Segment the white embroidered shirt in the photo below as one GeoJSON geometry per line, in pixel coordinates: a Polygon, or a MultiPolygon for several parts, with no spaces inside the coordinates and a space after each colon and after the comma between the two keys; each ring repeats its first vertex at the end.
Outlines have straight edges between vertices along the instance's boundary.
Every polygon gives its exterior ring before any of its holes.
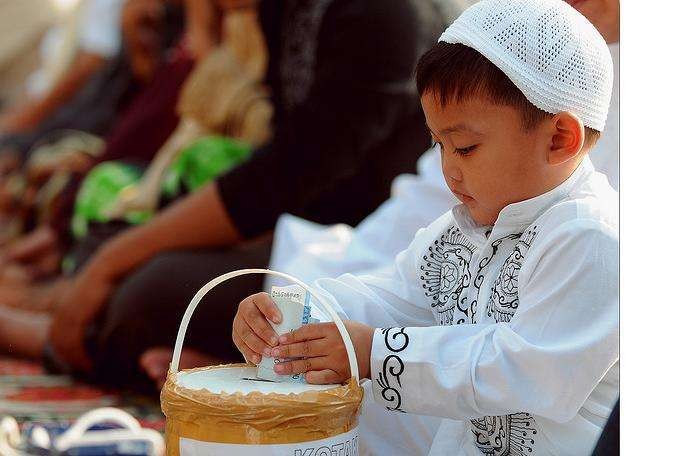
{"type": "Polygon", "coordinates": [[[569,179],[546,194],[504,207],[494,227],[478,227],[461,203],[417,234],[409,247],[398,255],[393,265],[365,276],[344,275],[337,279],[320,279],[316,283],[346,316],[383,328],[375,331],[371,356],[373,399],[392,412],[443,417],[429,454],[469,454],[514,455],[541,454],[578,455],[589,454],[618,395],[618,255],[617,196],[603,175],[595,172],[587,157],[569,179]]]}

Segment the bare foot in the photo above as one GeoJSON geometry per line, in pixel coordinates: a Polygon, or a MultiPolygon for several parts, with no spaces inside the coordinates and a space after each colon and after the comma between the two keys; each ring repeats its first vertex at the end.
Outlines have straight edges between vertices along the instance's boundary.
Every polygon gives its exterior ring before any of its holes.
{"type": "Polygon", "coordinates": [[[3,264],[5,265],[0,264],[0,286],[24,286],[30,283],[33,279],[32,274],[23,266],[15,263],[3,264]]]}
{"type": "Polygon", "coordinates": [[[30,233],[12,241],[7,245],[0,247],[0,284],[19,278],[25,282],[34,281],[58,274],[63,254],[60,249],[56,234],[47,225],[36,229],[30,233]]]}
{"type": "Polygon", "coordinates": [[[14,261],[21,262],[29,262],[55,250],[57,247],[58,239],[57,235],[51,227],[44,225],[21,237],[3,248],[0,254],[5,263],[14,261]]]}
{"type": "Polygon", "coordinates": [[[45,255],[35,259],[28,263],[10,262],[3,262],[0,258],[0,286],[9,285],[25,285],[52,278],[58,275],[61,267],[62,253],[57,251],[53,251],[45,254],[45,255]]]}
{"type": "MultiPolygon", "coordinates": [[[[165,347],[155,347],[149,349],[142,354],[139,361],[140,366],[152,380],[156,382],[158,389],[161,389],[166,379],[167,374],[172,357],[172,349],[165,347]]],[[[222,362],[218,359],[194,350],[185,348],[180,359],[180,369],[187,369],[220,364],[222,362]]]]}
{"type": "Polygon", "coordinates": [[[13,283],[0,283],[0,305],[29,311],[52,312],[60,297],[70,285],[70,281],[65,278],[60,278],[49,282],[36,284],[15,282],[13,283]]]}
{"type": "Polygon", "coordinates": [[[18,153],[10,148],[3,148],[0,152],[0,176],[5,176],[11,172],[16,170],[20,168],[21,162],[20,158],[18,153]]]}

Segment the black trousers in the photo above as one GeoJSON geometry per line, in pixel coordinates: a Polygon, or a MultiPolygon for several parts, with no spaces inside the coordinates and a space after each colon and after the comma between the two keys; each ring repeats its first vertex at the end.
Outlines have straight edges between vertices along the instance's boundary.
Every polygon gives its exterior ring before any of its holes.
{"type": "Polygon", "coordinates": [[[602,433],[594,450],[591,456],[614,456],[620,454],[620,428],[619,401],[617,401],[604,428],[602,433]]]}
{"type": "MultiPolygon", "coordinates": [[[[157,346],[173,347],[181,319],[193,295],[207,282],[217,276],[236,269],[249,268],[267,268],[271,251],[271,238],[267,237],[230,248],[173,251],[160,254],[130,274],[122,281],[97,319],[88,330],[86,345],[94,364],[94,380],[99,383],[150,391],[154,386],[139,367],[139,358],[147,349],[157,346]]],[[[243,358],[232,343],[231,327],[238,304],[249,295],[261,291],[264,275],[248,275],[239,277],[219,285],[204,297],[195,312],[188,328],[184,346],[219,358],[225,362],[242,362],[243,358]]],[[[81,265],[97,245],[121,228],[109,225],[94,231],[76,254],[81,265]]]]}

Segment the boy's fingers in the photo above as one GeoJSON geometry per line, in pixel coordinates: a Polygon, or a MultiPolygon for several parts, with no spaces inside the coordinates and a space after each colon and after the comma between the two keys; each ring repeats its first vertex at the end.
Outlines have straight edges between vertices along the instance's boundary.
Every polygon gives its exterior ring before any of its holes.
{"type": "Polygon", "coordinates": [[[342,379],[335,371],[328,369],[317,371],[310,371],[305,374],[305,380],[310,384],[326,384],[341,383],[346,379],[342,379]]]}
{"type": "Polygon", "coordinates": [[[266,317],[269,320],[276,324],[281,323],[282,319],[281,313],[275,303],[267,293],[261,292],[251,297],[252,301],[255,305],[266,317]]]}
{"type": "Polygon", "coordinates": [[[245,322],[241,321],[235,329],[238,335],[244,343],[246,345],[254,352],[258,354],[265,353],[265,350],[270,350],[267,344],[259,338],[245,322]]]}
{"type": "Polygon", "coordinates": [[[233,338],[234,342],[238,349],[243,355],[246,360],[251,362],[254,364],[259,364],[261,361],[261,356],[250,349],[245,343],[239,334],[235,330],[233,333],[233,338]]]}
{"type": "Polygon", "coordinates": [[[266,343],[259,338],[255,333],[250,332],[242,338],[245,344],[254,352],[260,355],[264,354],[267,355],[270,349],[266,343]]]}
{"type": "Polygon", "coordinates": [[[232,327],[232,340],[238,351],[243,355],[246,360],[248,359],[246,352],[245,344],[243,342],[237,332],[235,328],[236,327],[232,327]]]}
{"type": "Polygon", "coordinates": [[[310,358],[283,362],[275,365],[274,368],[275,372],[282,375],[291,374],[303,373],[314,370],[322,370],[328,368],[329,363],[329,359],[325,357],[317,357],[315,358],[310,358]]]}
{"type": "Polygon", "coordinates": [[[253,333],[257,334],[260,338],[272,347],[278,345],[278,336],[257,307],[251,307],[251,310],[245,311],[248,315],[244,322],[249,326],[253,333]]]}
{"type": "Polygon", "coordinates": [[[304,357],[312,357],[325,356],[329,354],[326,345],[321,338],[314,340],[309,340],[288,345],[282,345],[273,349],[272,350],[272,357],[281,358],[304,357]]]}
{"type": "Polygon", "coordinates": [[[284,344],[290,344],[302,342],[308,340],[312,340],[324,338],[331,330],[337,331],[337,329],[333,323],[319,323],[317,324],[308,324],[303,326],[296,330],[280,336],[279,339],[279,343],[284,344]]]}
{"type": "Polygon", "coordinates": [[[243,339],[242,335],[244,332],[243,328],[246,328],[245,332],[250,331],[250,329],[243,320],[237,317],[234,321],[231,331],[231,336],[236,346],[246,360],[257,364],[262,360],[262,356],[250,349],[243,339]]]}

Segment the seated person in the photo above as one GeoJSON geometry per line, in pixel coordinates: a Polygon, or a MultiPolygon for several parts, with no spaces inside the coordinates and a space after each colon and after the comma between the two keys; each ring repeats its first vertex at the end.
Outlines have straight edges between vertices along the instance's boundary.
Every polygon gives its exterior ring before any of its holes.
{"type": "Polygon", "coordinates": [[[31,270],[40,270],[37,276],[52,273],[53,268],[43,269],[40,264],[44,257],[59,257],[69,242],[64,229],[69,196],[75,194],[81,176],[95,164],[121,149],[131,157],[142,150],[164,140],[177,122],[173,102],[183,80],[191,69],[192,61],[185,53],[167,50],[175,46],[181,31],[181,5],[176,4],[178,0],[127,0],[122,12],[122,31],[124,46],[71,100],[29,133],[7,136],[0,140],[13,150],[26,154],[41,145],[40,155],[32,152],[23,166],[6,179],[0,179],[0,217],[23,227],[8,235],[0,235],[2,248],[0,263],[14,262],[31,270]],[[144,134],[138,133],[148,128],[148,124],[132,128],[140,124],[138,112],[142,106],[147,116],[154,118],[154,129],[144,134]],[[106,135],[105,143],[81,132],[106,135]],[[127,134],[136,134],[137,141],[120,141],[127,134]],[[66,187],[55,192],[53,182],[66,187]],[[41,229],[30,232],[38,224],[41,229]],[[5,248],[4,244],[10,242],[12,246],[5,248]]]}
{"type": "MultiPolygon", "coordinates": [[[[268,144],[254,151],[251,160],[165,209],[147,223],[124,231],[101,245],[87,238],[76,248],[96,250],[95,255],[81,254],[81,268],[51,308],[29,322],[19,310],[4,308],[0,320],[0,342],[17,354],[36,358],[46,354],[49,363],[58,369],[91,372],[97,379],[120,385],[148,380],[138,365],[139,356],[150,347],[172,343],[181,316],[192,291],[220,272],[247,264],[267,265],[271,243],[267,236],[281,212],[290,212],[324,223],[357,223],[388,197],[390,180],[400,173],[413,170],[417,157],[430,143],[411,76],[419,55],[435,41],[444,23],[433,1],[339,0],[321,2],[269,1],[256,4],[270,57],[267,76],[275,111],[273,137],[268,144]],[[184,279],[164,283],[169,277],[183,275],[184,279]]],[[[231,322],[242,291],[226,295],[215,294],[196,321],[206,325],[188,345],[201,350],[215,349],[214,355],[236,360],[240,355],[235,349],[225,347],[219,331],[231,322]]],[[[261,283],[247,283],[248,290],[261,288],[261,283]]]]}
{"type": "MultiPolygon", "coordinates": [[[[361,378],[371,379],[372,399],[389,411],[443,418],[429,447],[430,454],[589,454],[618,396],[618,243],[617,196],[604,175],[595,171],[588,155],[605,125],[613,80],[612,62],[604,39],[584,17],[560,0],[485,0],[468,9],[442,36],[439,43],[418,62],[417,83],[427,124],[441,152],[444,179],[460,203],[418,232],[408,248],[398,254],[392,266],[369,274],[317,280],[316,285],[345,317],[358,359],[361,378]],[[551,46],[544,45],[546,26],[552,31],[551,46]]],[[[233,325],[232,338],[246,359],[256,364],[264,357],[300,358],[276,365],[279,374],[304,373],[308,383],[337,383],[349,379],[347,354],[337,328],[331,323],[312,324],[278,338],[269,324],[280,320],[280,313],[268,295],[261,293],[242,300],[233,325]]]]}
{"type": "Polygon", "coordinates": [[[120,18],[124,0],[85,0],[77,13],[77,48],[75,56],[69,66],[47,91],[38,97],[12,107],[0,117],[0,132],[17,133],[33,128],[71,98],[88,80],[94,73],[104,66],[107,60],[113,58],[119,51],[121,43],[120,18]]]}
{"type": "Polygon", "coordinates": [[[56,8],[50,0],[27,0],[19,2],[11,0],[0,0],[0,28],[3,32],[3,39],[0,45],[0,109],[13,104],[25,94],[26,86],[26,80],[41,62],[41,44],[44,40],[44,36],[58,20],[56,8]]]}

